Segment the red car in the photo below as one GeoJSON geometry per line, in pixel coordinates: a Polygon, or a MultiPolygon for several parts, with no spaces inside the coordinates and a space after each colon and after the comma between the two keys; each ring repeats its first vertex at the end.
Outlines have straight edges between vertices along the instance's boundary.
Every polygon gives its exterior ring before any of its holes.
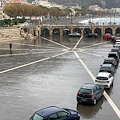
{"type": "Polygon", "coordinates": [[[111,39],[112,35],[109,33],[105,33],[107,34],[103,35],[103,39],[111,39]]]}

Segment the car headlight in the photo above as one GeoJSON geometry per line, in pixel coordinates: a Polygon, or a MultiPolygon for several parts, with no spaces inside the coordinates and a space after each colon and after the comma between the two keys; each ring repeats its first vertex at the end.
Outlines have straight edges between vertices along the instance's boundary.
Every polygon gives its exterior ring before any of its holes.
{"type": "Polygon", "coordinates": [[[77,115],[80,117],[80,114],[77,115]]]}

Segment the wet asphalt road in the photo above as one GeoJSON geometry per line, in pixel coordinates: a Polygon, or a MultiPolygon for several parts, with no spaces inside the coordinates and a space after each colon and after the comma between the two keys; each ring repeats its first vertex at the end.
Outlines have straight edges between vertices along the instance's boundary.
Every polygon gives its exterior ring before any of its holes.
{"type": "MultiPolygon", "coordinates": [[[[46,39],[42,38],[42,37],[38,40],[12,41],[12,54],[10,54],[9,45],[9,41],[4,42],[0,42],[0,120],[28,120],[34,112],[40,109],[50,106],[57,106],[63,108],[70,108],[78,111],[81,117],[81,120],[104,120],[102,119],[109,120],[120,120],[116,112],[110,104],[104,96],[98,100],[96,105],[84,104],[77,104],[76,95],[80,87],[85,83],[94,83],[94,82],[90,75],[83,65],[79,60],[76,55],[77,54],[82,61],[93,75],[95,78],[98,73],[100,66],[103,62],[113,45],[111,42],[102,40],[102,37],[94,38],[88,38],[84,37],[82,41],[78,45],[77,43],[80,38],[74,38],[66,36],[62,37],[56,36],[51,37],[46,37],[46,39]]],[[[114,78],[114,83],[110,90],[106,90],[107,94],[109,95],[113,102],[117,107],[120,111],[120,100],[119,102],[120,97],[119,93],[120,89],[120,84],[119,77],[120,69],[119,64],[115,71],[114,78]]]]}

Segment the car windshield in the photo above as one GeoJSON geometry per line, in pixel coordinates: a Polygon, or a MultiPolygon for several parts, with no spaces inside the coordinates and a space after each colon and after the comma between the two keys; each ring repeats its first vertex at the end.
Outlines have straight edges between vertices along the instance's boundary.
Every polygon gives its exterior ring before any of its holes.
{"type": "Polygon", "coordinates": [[[108,78],[106,77],[98,77],[95,79],[102,80],[108,80],[108,78]]]}
{"type": "Polygon", "coordinates": [[[81,93],[90,94],[92,93],[92,90],[91,89],[87,89],[81,88],[79,92],[81,93]]]}
{"type": "Polygon", "coordinates": [[[110,67],[101,67],[101,70],[110,70],[110,67]]]}
{"type": "Polygon", "coordinates": [[[43,117],[35,113],[32,117],[32,120],[43,120],[43,117]]]}

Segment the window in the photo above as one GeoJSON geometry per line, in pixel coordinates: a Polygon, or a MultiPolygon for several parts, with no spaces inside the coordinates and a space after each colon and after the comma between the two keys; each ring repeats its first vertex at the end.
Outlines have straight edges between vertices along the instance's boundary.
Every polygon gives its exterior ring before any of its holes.
{"type": "Polygon", "coordinates": [[[108,78],[106,77],[96,77],[96,79],[101,80],[108,80],[108,78]]]}
{"type": "Polygon", "coordinates": [[[57,114],[53,114],[49,116],[48,120],[57,120],[58,119],[57,114]]]}
{"type": "Polygon", "coordinates": [[[96,86],[97,88],[98,91],[100,88],[100,86],[99,85],[96,86]]]}
{"type": "Polygon", "coordinates": [[[87,89],[81,88],[79,92],[81,93],[90,94],[92,93],[92,90],[91,89],[87,89]]]}
{"type": "Polygon", "coordinates": [[[32,120],[43,120],[43,117],[35,113],[32,117],[32,120]]]}
{"type": "Polygon", "coordinates": [[[59,118],[63,118],[67,116],[68,114],[65,112],[59,112],[58,115],[59,118]]]}
{"type": "Polygon", "coordinates": [[[95,86],[93,89],[93,93],[94,93],[98,90],[97,89],[95,86]]]}

